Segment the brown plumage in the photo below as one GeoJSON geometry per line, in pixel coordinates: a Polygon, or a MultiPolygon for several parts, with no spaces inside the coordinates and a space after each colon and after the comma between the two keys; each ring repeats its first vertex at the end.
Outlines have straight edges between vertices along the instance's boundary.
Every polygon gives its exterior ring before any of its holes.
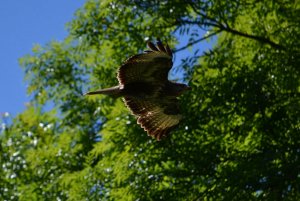
{"type": "Polygon", "coordinates": [[[150,50],[145,51],[144,53],[135,55],[126,60],[123,65],[119,68],[117,78],[119,82],[118,86],[100,90],[89,92],[85,95],[102,94],[122,96],[126,105],[135,116],[137,116],[137,122],[149,135],[154,137],[158,140],[167,135],[179,123],[182,118],[178,106],[178,102],[176,97],[189,88],[186,84],[175,83],[168,80],[168,73],[172,66],[172,52],[168,45],[164,46],[158,39],[156,46],[152,43],[148,41],[148,46],[150,50]]]}

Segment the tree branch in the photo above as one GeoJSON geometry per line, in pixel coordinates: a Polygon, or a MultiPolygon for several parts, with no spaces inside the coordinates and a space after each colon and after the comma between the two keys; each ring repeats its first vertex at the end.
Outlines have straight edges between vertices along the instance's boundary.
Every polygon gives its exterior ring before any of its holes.
{"type": "Polygon", "coordinates": [[[246,38],[253,39],[262,43],[267,44],[277,49],[284,50],[286,50],[287,49],[283,46],[274,42],[267,38],[260,36],[252,35],[238,31],[229,27],[228,24],[226,26],[221,24],[217,22],[202,22],[196,21],[182,20],[177,22],[184,24],[192,24],[202,26],[210,26],[220,29],[214,33],[218,33],[224,31],[241,36],[246,38]]]}
{"type": "Polygon", "coordinates": [[[229,27],[220,27],[220,29],[230,33],[234,34],[248,38],[256,40],[263,43],[268,44],[273,47],[277,49],[285,50],[286,49],[285,47],[278,44],[270,40],[270,39],[259,36],[252,35],[235,30],[229,27]]]}
{"type": "Polygon", "coordinates": [[[246,38],[253,39],[260,42],[265,44],[269,44],[272,47],[282,50],[286,50],[287,49],[283,46],[274,42],[268,38],[267,38],[260,36],[253,35],[241,32],[230,27],[228,23],[225,20],[225,24],[216,20],[217,19],[212,18],[208,16],[204,13],[200,12],[193,4],[190,4],[190,5],[194,12],[204,19],[203,22],[199,21],[180,20],[176,21],[179,23],[188,24],[193,24],[201,26],[210,26],[218,28],[220,32],[223,31],[241,36],[246,38]],[[206,23],[205,21],[206,19],[206,23]]]}

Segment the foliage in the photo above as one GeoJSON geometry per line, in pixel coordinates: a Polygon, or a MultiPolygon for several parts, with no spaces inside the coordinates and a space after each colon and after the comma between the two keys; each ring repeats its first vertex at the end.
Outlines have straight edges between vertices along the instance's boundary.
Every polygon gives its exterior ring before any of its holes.
{"type": "Polygon", "coordinates": [[[87,1],[83,8],[77,11],[73,20],[68,24],[69,36],[62,42],[53,41],[43,47],[35,46],[32,53],[20,59],[20,64],[25,70],[29,93],[33,98],[27,109],[12,120],[12,124],[1,126],[1,184],[0,189],[3,200],[295,200],[300,199],[300,164],[299,160],[300,134],[300,71],[300,42],[299,1],[254,1],[186,0],[164,1],[125,0],[117,2],[106,0],[102,1],[87,1]],[[188,38],[188,45],[175,49],[176,56],[189,47],[193,50],[182,62],[185,72],[185,79],[190,81],[191,91],[180,98],[181,108],[185,118],[178,129],[167,138],[159,142],[149,138],[130,115],[121,100],[103,96],[93,97],[81,96],[86,89],[104,88],[118,83],[115,77],[117,69],[125,58],[145,49],[145,40],[160,38],[174,48],[178,42],[177,35],[181,38],[188,38]],[[217,42],[212,49],[199,56],[199,42],[218,34],[217,42]],[[203,29],[208,33],[202,36],[203,29]]]}

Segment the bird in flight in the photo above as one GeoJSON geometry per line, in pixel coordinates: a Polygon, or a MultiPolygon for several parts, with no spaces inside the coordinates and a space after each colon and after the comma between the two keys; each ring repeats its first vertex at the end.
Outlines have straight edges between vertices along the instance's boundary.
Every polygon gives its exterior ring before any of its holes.
{"type": "Polygon", "coordinates": [[[148,134],[157,140],[161,140],[162,137],[167,136],[174,127],[179,124],[182,117],[179,110],[178,100],[176,98],[189,88],[187,85],[173,82],[168,80],[168,73],[172,67],[172,52],[168,45],[164,46],[158,38],[156,45],[151,42],[147,43],[149,50],[131,57],[127,59],[119,69],[117,75],[117,77],[120,85],[109,88],[89,92],[85,95],[105,94],[107,95],[122,96],[125,104],[129,109],[133,115],[137,116],[137,122],[148,134]]]}

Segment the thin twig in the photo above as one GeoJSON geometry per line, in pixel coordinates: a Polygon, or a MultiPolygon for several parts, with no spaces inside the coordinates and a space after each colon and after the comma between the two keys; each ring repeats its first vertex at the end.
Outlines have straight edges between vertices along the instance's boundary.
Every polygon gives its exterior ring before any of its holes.
{"type": "Polygon", "coordinates": [[[215,35],[221,32],[223,30],[219,30],[215,32],[199,39],[189,43],[186,45],[173,51],[174,53],[177,52],[181,51],[193,45],[202,41],[215,35]]]}

